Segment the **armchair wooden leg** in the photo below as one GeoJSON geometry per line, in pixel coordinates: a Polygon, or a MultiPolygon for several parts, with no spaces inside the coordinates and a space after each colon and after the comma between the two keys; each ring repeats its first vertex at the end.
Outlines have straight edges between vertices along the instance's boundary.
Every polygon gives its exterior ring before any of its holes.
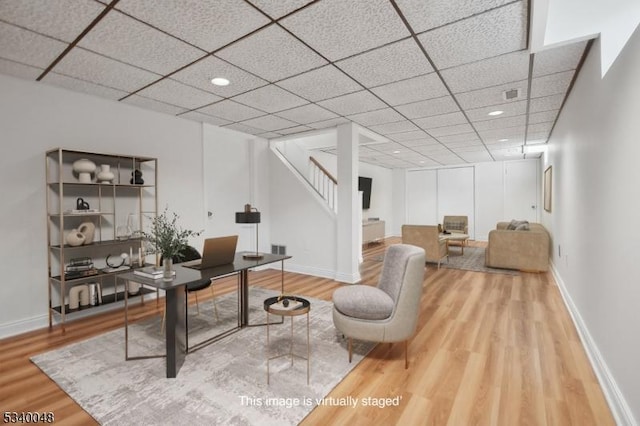
{"type": "Polygon", "coordinates": [[[348,339],[349,361],[350,364],[352,361],[352,339],[350,336],[348,339]]]}
{"type": "Polygon", "coordinates": [[[198,292],[196,290],[195,295],[197,311],[197,315],[199,316],[200,315],[199,306],[198,296],[198,292]]]}
{"type": "Polygon", "coordinates": [[[405,369],[408,369],[408,340],[405,340],[404,344],[405,348],[405,369]]]}

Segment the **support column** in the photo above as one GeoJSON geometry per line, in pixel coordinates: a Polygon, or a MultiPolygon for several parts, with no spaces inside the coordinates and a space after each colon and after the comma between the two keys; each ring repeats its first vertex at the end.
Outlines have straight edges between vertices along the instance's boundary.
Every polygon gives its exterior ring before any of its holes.
{"type": "Polygon", "coordinates": [[[347,283],[355,283],[361,280],[359,269],[359,230],[361,226],[361,214],[359,210],[358,191],[358,132],[353,122],[337,126],[337,172],[338,188],[337,243],[336,280],[347,283]]]}

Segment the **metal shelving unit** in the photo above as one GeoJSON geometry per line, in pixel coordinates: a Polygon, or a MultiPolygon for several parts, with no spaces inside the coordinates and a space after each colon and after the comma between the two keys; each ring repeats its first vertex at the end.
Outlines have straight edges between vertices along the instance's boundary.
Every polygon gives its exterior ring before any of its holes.
{"type": "MultiPolygon", "coordinates": [[[[145,248],[141,237],[134,235],[122,235],[117,231],[131,221],[135,231],[142,231],[157,214],[157,182],[158,176],[157,159],[150,157],[97,153],[57,148],[45,152],[47,224],[49,327],[56,321],[63,325],[77,312],[85,312],[95,307],[123,301],[125,288],[118,288],[115,276],[119,273],[128,272],[130,268],[111,272],[106,260],[111,256],[121,259],[119,253],[129,254],[129,267],[136,267],[139,254],[146,261],[145,248]],[[109,165],[115,177],[110,183],[100,183],[96,181],[97,170],[90,183],[79,182],[73,171],[73,163],[80,159],[89,159],[98,166],[109,165]],[[69,309],[69,292],[74,286],[94,282],[99,288],[101,303],[69,309]],[[95,226],[94,239],[91,244],[75,246],[67,244],[66,235],[74,229],[85,222],[90,222],[95,226]],[[91,275],[71,278],[66,276],[65,267],[72,258],[89,257],[97,271],[91,275]],[[73,213],[79,198],[88,203],[97,211],[86,213],[73,213]],[[141,184],[130,183],[135,170],[140,170],[145,182],[141,184]]],[[[141,296],[150,291],[142,287],[139,291],[141,296]]]]}

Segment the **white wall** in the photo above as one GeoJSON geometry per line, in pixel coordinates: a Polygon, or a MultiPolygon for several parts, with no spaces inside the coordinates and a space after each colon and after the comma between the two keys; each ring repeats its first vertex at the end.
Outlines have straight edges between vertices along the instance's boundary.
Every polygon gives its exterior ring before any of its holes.
{"type": "Polygon", "coordinates": [[[196,230],[204,229],[203,209],[202,126],[197,123],[119,103],[37,83],[0,75],[0,123],[4,151],[0,159],[0,185],[3,201],[0,216],[2,235],[0,242],[0,259],[3,278],[0,288],[0,337],[47,325],[47,255],[46,238],[44,156],[46,150],[57,147],[89,151],[158,157],[158,189],[159,205],[161,209],[166,205],[178,214],[184,227],[196,230]]]}
{"type": "Polygon", "coordinates": [[[487,241],[489,232],[496,227],[496,223],[499,219],[504,217],[504,167],[503,162],[488,162],[476,164],[475,169],[475,235],[477,240],[487,241]]]}
{"type": "Polygon", "coordinates": [[[640,169],[637,164],[640,157],[640,83],[640,30],[638,28],[603,80],[600,75],[600,42],[596,41],[585,63],[553,132],[541,171],[549,165],[553,166],[552,213],[542,212],[542,221],[552,234],[554,271],[610,401],[619,424],[637,424],[633,417],[640,420],[640,338],[640,323],[637,312],[640,305],[640,228],[637,224],[640,217],[640,198],[638,188],[640,169]]]}

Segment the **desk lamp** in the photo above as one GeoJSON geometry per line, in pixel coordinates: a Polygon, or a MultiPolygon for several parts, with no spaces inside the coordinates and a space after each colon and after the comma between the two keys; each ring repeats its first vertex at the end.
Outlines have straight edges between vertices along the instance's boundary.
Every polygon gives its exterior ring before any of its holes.
{"type": "Polygon", "coordinates": [[[251,253],[244,254],[243,257],[245,259],[255,260],[262,259],[264,256],[258,252],[258,234],[259,236],[258,227],[261,220],[261,215],[259,211],[254,207],[249,204],[245,204],[243,212],[236,212],[236,223],[256,223],[256,250],[255,254],[251,253]]]}

